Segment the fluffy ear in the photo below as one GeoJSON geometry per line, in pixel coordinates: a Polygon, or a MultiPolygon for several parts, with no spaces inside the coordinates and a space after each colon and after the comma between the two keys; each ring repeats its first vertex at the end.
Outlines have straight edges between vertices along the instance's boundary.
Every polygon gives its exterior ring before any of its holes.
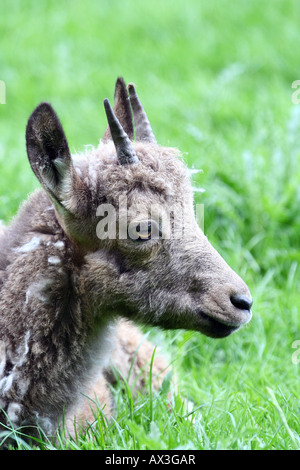
{"type": "Polygon", "coordinates": [[[71,157],[66,137],[61,124],[55,112],[50,104],[43,102],[34,111],[28,121],[26,132],[26,142],[28,158],[32,169],[40,182],[51,198],[60,204],[65,196],[63,193],[63,187],[66,187],[66,182],[71,182],[74,172],[71,157]]]}
{"type": "MultiPolygon", "coordinates": [[[[133,128],[132,115],[129,98],[126,86],[123,78],[119,77],[116,82],[115,88],[114,99],[114,104],[113,108],[114,112],[125,132],[131,141],[133,137],[134,132],[133,128]]],[[[103,142],[106,142],[112,139],[109,126],[107,126],[106,130],[103,137],[103,142]]]]}

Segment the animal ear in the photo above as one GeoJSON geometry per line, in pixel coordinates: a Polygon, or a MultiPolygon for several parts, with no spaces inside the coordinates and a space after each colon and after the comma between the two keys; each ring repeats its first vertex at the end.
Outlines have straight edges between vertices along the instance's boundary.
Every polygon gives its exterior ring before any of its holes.
{"type": "MultiPolygon", "coordinates": [[[[123,78],[119,77],[116,82],[115,88],[114,99],[114,103],[113,110],[115,115],[119,121],[122,127],[130,140],[133,140],[134,131],[133,126],[132,115],[130,103],[128,94],[126,86],[123,78]]],[[[109,126],[107,126],[106,130],[102,139],[104,143],[112,139],[112,138],[109,126]]]]}
{"type": "Polygon", "coordinates": [[[74,173],[71,157],[66,137],[61,124],[52,106],[48,103],[44,102],[39,105],[33,112],[27,123],[26,134],[26,144],[28,157],[31,167],[41,184],[48,193],[55,201],[61,203],[63,196],[62,189],[67,179],[69,182],[74,173]]]}

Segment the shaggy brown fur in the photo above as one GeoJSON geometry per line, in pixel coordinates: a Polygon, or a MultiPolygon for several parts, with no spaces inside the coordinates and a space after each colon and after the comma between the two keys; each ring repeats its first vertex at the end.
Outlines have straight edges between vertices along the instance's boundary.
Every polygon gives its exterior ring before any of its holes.
{"type": "MultiPolygon", "coordinates": [[[[142,387],[145,377],[138,372],[150,362],[154,346],[144,340],[135,326],[120,319],[166,328],[192,329],[213,337],[227,336],[249,321],[252,301],[247,286],[228,266],[197,226],[194,215],[192,191],[186,168],[177,150],[158,146],[153,139],[133,142],[131,148],[137,163],[127,164],[118,160],[115,145],[108,130],[98,148],[84,154],[71,157],[63,129],[51,106],[44,102],[33,113],[28,122],[26,135],[28,159],[43,188],[34,192],[22,206],[16,218],[0,237],[0,403],[2,410],[0,421],[18,426],[40,425],[48,434],[53,434],[66,408],[69,423],[75,415],[80,423],[92,418],[92,412],[83,395],[96,396],[108,415],[112,413],[112,404],[105,377],[112,357],[125,377],[135,356],[131,377],[142,387]],[[99,238],[99,223],[104,220],[104,214],[99,215],[98,208],[103,204],[110,204],[116,208],[117,234],[135,222],[149,221],[150,206],[155,208],[151,214],[151,227],[160,227],[160,236],[143,240],[127,237],[99,238]],[[180,219],[181,237],[174,237],[172,230],[176,217],[184,209],[184,220],[180,219]],[[160,223],[168,219],[171,207],[170,224],[160,223]]],[[[128,115],[128,95],[123,81],[119,79],[116,86],[114,112],[132,139],[131,119],[128,115]]],[[[157,356],[154,365],[157,387],[166,371],[166,362],[157,356]]]]}

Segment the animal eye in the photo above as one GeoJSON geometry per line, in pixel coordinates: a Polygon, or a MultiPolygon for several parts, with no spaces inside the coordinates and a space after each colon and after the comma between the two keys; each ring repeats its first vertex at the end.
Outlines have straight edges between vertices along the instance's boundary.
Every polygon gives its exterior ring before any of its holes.
{"type": "Polygon", "coordinates": [[[151,222],[148,222],[147,227],[143,227],[142,224],[138,224],[137,228],[137,232],[139,236],[139,238],[137,238],[141,241],[145,241],[151,239],[152,230],[152,226],[151,222]]]}
{"type": "Polygon", "coordinates": [[[135,241],[142,242],[147,241],[151,239],[157,239],[161,238],[162,234],[156,222],[152,221],[146,221],[137,224],[134,229],[128,229],[128,233],[129,237],[130,238],[135,241]]]}

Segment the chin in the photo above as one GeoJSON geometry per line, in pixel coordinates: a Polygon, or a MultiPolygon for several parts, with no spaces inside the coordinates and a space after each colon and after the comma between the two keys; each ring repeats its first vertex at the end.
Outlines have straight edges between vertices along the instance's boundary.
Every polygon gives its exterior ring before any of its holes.
{"type": "Polygon", "coordinates": [[[218,338],[224,338],[232,334],[240,329],[240,326],[227,325],[218,321],[218,320],[212,318],[202,312],[199,312],[199,331],[203,334],[209,337],[217,339],[218,338]]]}

